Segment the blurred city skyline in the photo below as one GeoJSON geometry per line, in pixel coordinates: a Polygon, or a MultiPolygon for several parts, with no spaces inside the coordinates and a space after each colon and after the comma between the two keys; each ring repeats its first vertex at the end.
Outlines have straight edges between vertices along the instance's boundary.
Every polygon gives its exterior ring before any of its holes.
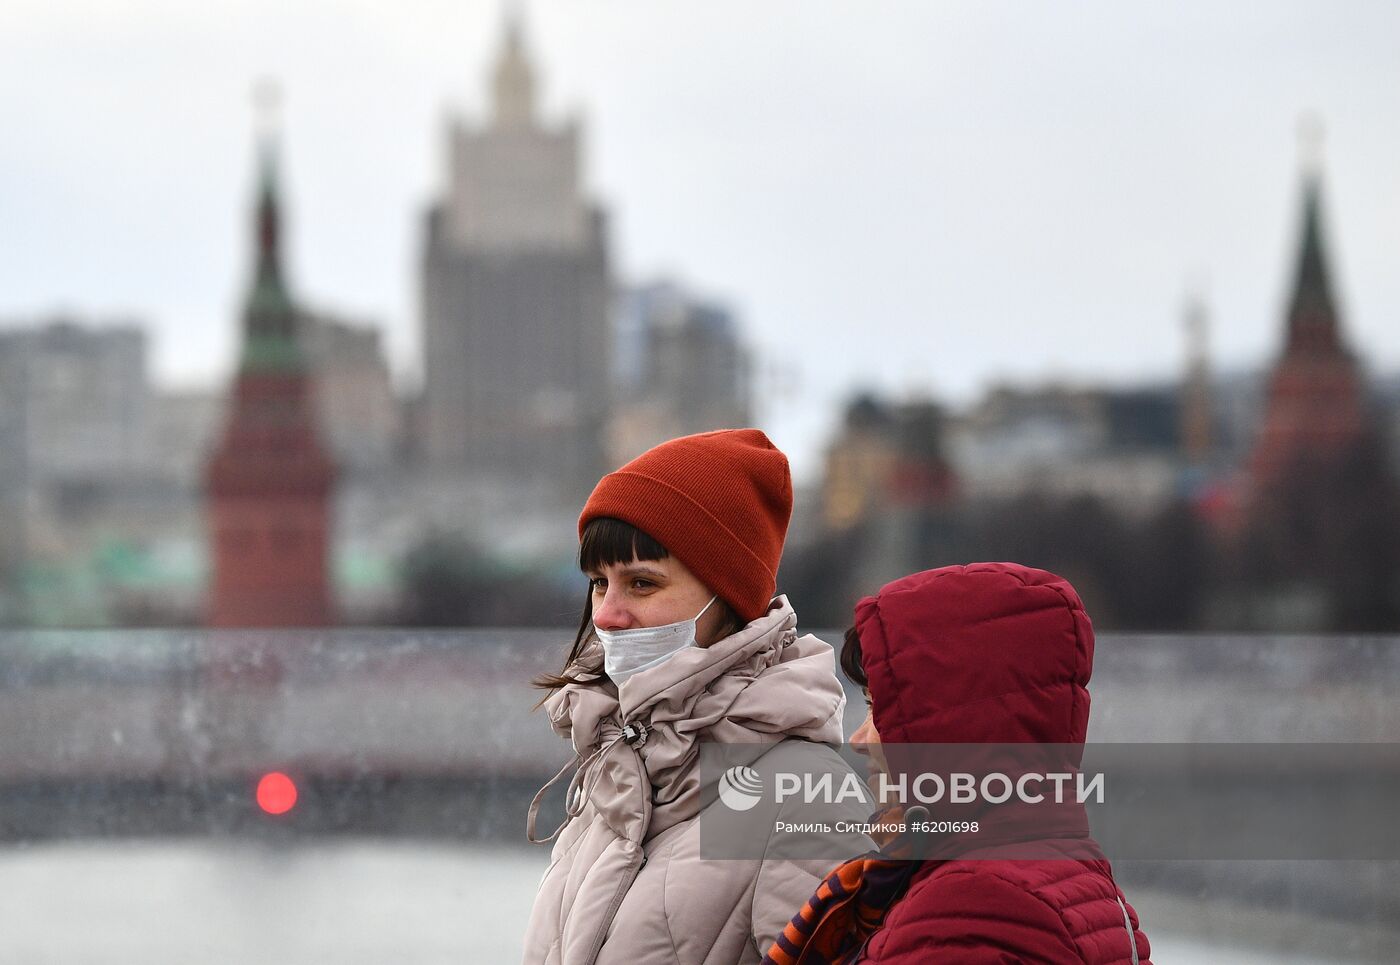
{"type": "MultiPolygon", "coordinates": [[[[1257,4],[1169,9],[1096,5],[1073,10],[1010,5],[570,3],[523,4],[527,50],[539,70],[546,118],[583,117],[584,184],[609,209],[619,281],[674,276],[726,300],[759,358],[758,416],[804,476],[815,471],[851,390],[918,391],[963,404],[993,381],[1126,383],[1180,379],[1186,355],[1181,319],[1188,294],[1204,295],[1215,367],[1261,369],[1273,361],[1298,238],[1299,116],[1321,117],[1327,237],[1346,338],[1374,371],[1400,367],[1400,179],[1400,68],[1389,39],[1400,34],[1400,10],[1388,5],[1257,4]],[[779,398],[761,376],[775,362],[801,373],[797,391],[779,398]]],[[[252,85],[267,76],[281,86],[290,283],[303,304],[373,321],[384,330],[394,372],[404,385],[418,384],[422,335],[418,290],[421,215],[445,179],[445,119],[482,117],[505,4],[220,4],[7,4],[0,14],[0,115],[11,133],[0,153],[0,204],[10,241],[0,274],[0,320],[22,322],[60,310],[89,318],[129,317],[147,329],[157,385],[225,386],[237,356],[239,294],[246,284],[252,85]]]]}
{"type": "MultiPolygon", "coordinates": [[[[461,957],[516,958],[545,855],[516,849],[528,804],[566,749],[538,716],[531,680],[562,665],[590,587],[578,564],[578,508],[601,474],[668,437],[724,427],[760,425],[790,457],[796,486],[776,584],[807,632],[838,642],[858,601],[898,577],[965,560],[1013,560],[1063,577],[1093,617],[1093,742],[1299,741],[1384,747],[1400,727],[1400,291],[1400,3],[1077,3],[777,0],[292,0],[0,0],[0,628],[0,901],[32,926],[5,941],[67,962],[223,955],[228,961],[461,957]],[[258,792],[274,774],[297,795],[274,808],[258,792]],[[178,899],[194,929],[171,928],[160,910],[178,899]]],[[[1396,862],[1115,859],[1162,960],[1224,962],[1379,960],[1397,944],[1396,862]]],[[[1244,805],[1266,827],[1286,802],[1270,779],[1244,805]]],[[[1344,767],[1327,770],[1344,805],[1375,788],[1344,767]]],[[[846,679],[845,734],[866,710],[846,679]]]]}

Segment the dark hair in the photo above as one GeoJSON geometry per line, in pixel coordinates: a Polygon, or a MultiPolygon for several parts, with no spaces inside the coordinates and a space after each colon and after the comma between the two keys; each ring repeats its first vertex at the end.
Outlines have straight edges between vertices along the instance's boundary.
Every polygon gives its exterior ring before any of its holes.
{"type": "Polygon", "coordinates": [[[853,625],[845,631],[844,642],[840,656],[840,664],[841,668],[848,678],[864,689],[868,686],[868,679],[863,664],[863,658],[860,638],[856,627],[853,625]]]}
{"type": "MultiPolygon", "coordinates": [[[[609,517],[597,517],[585,525],[580,542],[578,561],[581,572],[597,571],[608,565],[638,561],[652,561],[668,558],[670,554],[662,544],[643,531],[622,520],[609,517]]],[[[592,586],[586,590],[580,622],[574,641],[559,673],[543,673],[532,680],[532,685],[550,692],[580,681],[568,671],[578,658],[592,626],[592,586]]],[[[722,634],[732,633],[744,625],[723,599],[717,600],[726,619],[720,629],[722,634]]],[[[604,673],[600,665],[596,672],[604,673]]]]}

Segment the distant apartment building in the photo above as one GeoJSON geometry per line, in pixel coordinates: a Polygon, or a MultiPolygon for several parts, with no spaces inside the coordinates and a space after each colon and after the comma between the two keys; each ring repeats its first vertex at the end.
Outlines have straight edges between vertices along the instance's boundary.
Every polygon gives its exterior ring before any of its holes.
{"type": "Polygon", "coordinates": [[[959,483],[945,453],[945,415],[941,407],[928,400],[889,402],[865,393],[854,398],[846,409],[843,426],[826,453],[821,502],[821,523],[826,530],[841,531],[892,511],[922,512],[947,507],[959,492],[959,483]]]}
{"type": "Polygon", "coordinates": [[[3,411],[6,440],[4,478],[11,484],[18,477],[31,486],[85,485],[108,482],[139,470],[143,456],[149,400],[146,373],[146,339],[140,327],[128,322],[91,324],[61,317],[29,326],[0,330],[0,407],[3,411]]]}
{"type": "Polygon", "coordinates": [[[60,556],[83,544],[84,535],[103,522],[104,509],[116,495],[139,490],[147,448],[150,402],[146,379],[146,341],[141,329],[128,322],[87,324],[64,318],[0,331],[0,483],[0,501],[4,515],[1,555],[15,566],[20,559],[60,556]]]}
{"type": "Polygon", "coordinates": [[[404,419],[402,407],[396,396],[379,329],[369,324],[350,322],[320,313],[303,313],[301,336],[313,377],[317,419],[336,462],[347,477],[383,472],[400,455],[404,419]]]}
{"type": "Polygon", "coordinates": [[[657,282],[627,290],[619,300],[614,358],[614,403],[608,434],[610,464],[617,465],[672,437],[716,429],[742,427],[751,424],[751,356],[739,339],[731,313],[724,307],[695,295],[673,282],[657,282]]]}
{"type": "Polygon", "coordinates": [[[225,393],[200,390],[167,390],[155,389],[151,392],[147,433],[148,443],[145,461],[148,476],[162,481],[163,486],[182,494],[182,498],[196,500],[200,498],[202,468],[216,439],[224,418],[227,399],[225,393]]]}
{"type": "Polygon", "coordinates": [[[171,546],[171,536],[189,528],[195,505],[188,490],[163,471],[179,460],[188,471],[191,452],[164,455],[166,402],[152,392],[147,381],[147,340],[136,324],[60,318],[0,330],[0,521],[0,620],[60,625],[108,621],[118,605],[107,582],[132,577],[131,551],[134,546],[160,557],[138,575],[142,580],[152,571],[197,567],[199,561],[171,546]]]}
{"type": "Polygon", "coordinates": [[[1090,494],[1128,512],[1150,511],[1175,496],[1182,468],[1180,394],[1176,386],[1122,390],[1057,386],[1026,388],[997,387],[953,421],[949,434],[949,455],[970,499],[1012,498],[1033,493],[1061,497],[1090,494]]]}
{"type": "Polygon", "coordinates": [[[848,403],[841,428],[826,451],[824,470],[818,496],[818,528],[826,544],[820,552],[833,557],[820,565],[827,590],[841,597],[858,587],[875,587],[908,571],[928,567],[933,549],[949,543],[961,484],[946,456],[946,416],[941,406],[927,399],[885,400],[862,393],[848,403]]]}

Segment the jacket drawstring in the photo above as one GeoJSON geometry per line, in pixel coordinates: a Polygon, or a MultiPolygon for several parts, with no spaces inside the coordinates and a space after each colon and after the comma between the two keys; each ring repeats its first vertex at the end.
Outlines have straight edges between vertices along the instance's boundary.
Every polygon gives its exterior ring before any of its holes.
{"type": "Polygon", "coordinates": [[[581,814],[588,803],[602,773],[601,757],[621,740],[631,745],[637,743],[633,729],[638,725],[630,725],[593,750],[587,757],[581,758],[577,753],[536,793],[529,807],[527,818],[527,839],[530,843],[541,844],[552,842],[571,820],[581,814]],[[538,812],[544,795],[572,766],[576,768],[566,790],[565,819],[550,835],[542,839],[536,838],[536,824],[538,812]],[[586,777],[590,777],[586,788],[581,784],[586,777]]]}

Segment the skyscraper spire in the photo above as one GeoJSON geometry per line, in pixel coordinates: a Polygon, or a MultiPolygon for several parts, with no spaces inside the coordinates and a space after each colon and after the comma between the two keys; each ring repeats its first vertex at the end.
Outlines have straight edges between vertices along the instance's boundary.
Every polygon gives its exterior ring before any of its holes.
{"type": "Polygon", "coordinates": [[[494,95],[494,120],[498,127],[524,127],[533,123],[534,115],[535,84],[534,71],[525,54],[523,38],[523,11],[518,3],[507,3],[504,12],[504,43],[495,68],[493,89],[494,95]]]}

